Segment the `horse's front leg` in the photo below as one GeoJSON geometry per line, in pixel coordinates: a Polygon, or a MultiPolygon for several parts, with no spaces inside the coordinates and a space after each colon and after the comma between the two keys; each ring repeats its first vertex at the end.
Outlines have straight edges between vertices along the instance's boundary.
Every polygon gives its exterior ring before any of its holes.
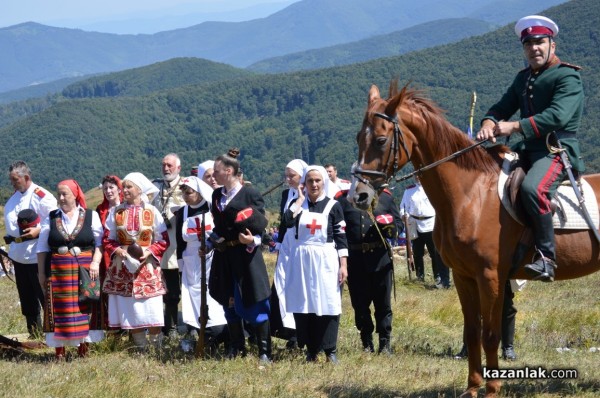
{"type": "Polygon", "coordinates": [[[481,323],[479,293],[479,289],[475,280],[456,273],[453,276],[461,305],[464,321],[464,336],[467,347],[468,355],[468,364],[469,368],[468,375],[468,388],[460,397],[476,397],[479,389],[483,383],[481,353],[481,323]]]}
{"type": "MultiPolygon", "coordinates": [[[[479,289],[481,306],[481,316],[483,328],[482,339],[482,343],[486,358],[486,365],[487,369],[494,370],[498,370],[498,348],[500,340],[503,299],[505,285],[504,282],[500,283],[497,272],[488,271],[479,285],[479,289]]],[[[501,386],[501,381],[497,379],[491,379],[486,381],[486,397],[496,397],[500,390],[501,386]]]]}

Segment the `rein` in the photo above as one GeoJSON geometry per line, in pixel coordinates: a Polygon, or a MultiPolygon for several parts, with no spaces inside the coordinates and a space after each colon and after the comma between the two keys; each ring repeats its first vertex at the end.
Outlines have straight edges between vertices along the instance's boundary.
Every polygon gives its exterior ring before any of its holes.
{"type": "Polygon", "coordinates": [[[435,162],[428,165],[422,167],[408,174],[401,177],[395,177],[395,182],[401,182],[406,180],[416,175],[433,168],[445,162],[453,159],[487,142],[487,140],[483,140],[473,144],[454,153],[435,162]]]}
{"type": "Polygon", "coordinates": [[[388,162],[386,165],[385,170],[390,168],[391,153],[394,153],[392,168],[392,173],[389,175],[385,172],[373,170],[365,170],[357,166],[351,174],[364,184],[376,191],[389,186],[390,179],[394,178],[396,182],[401,182],[450,160],[454,159],[471,150],[487,142],[487,140],[480,141],[473,144],[439,160],[415,170],[408,174],[401,177],[393,177],[401,169],[398,165],[398,142],[402,142],[402,147],[407,157],[408,161],[411,161],[411,157],[405,142],[404,135],[399,125],[397,113],[392,117],[382,113],[374,113],[374,116],[381,118],[389,122],[393,123],[394,127],[393,140],[388,157],[388,162]],[[362,177],[365,176],[385,179],[383,183],[374,183],[362,177]]]}

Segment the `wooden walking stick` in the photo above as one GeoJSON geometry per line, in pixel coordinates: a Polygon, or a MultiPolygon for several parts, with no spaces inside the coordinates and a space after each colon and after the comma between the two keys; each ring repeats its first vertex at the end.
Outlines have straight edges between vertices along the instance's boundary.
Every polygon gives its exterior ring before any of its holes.
{"type": "Polygon", "coordinates": [[[410,235],[409,226],[409,216],[406,212],[406,208],[404,208],[403,221],[405,226],[406,244],[407,265],[409,280],[412,280],[412,272],[410,272],[415,270],[414,265],[414,258],[412,248],[412,241],[410,235]]]}
{"type": "Polygon", "coordinates": [[[201,267],[201,291],[200,314],[199,321],[200,325],[200,329],[197,343],[195,353],[196,358],[205,358],[205,334],[208,317],[207,291],[206,258],[206,246],[205,223],[205,213],[202,213],[201,222],[201,244],[199,252],[201,267]]]}

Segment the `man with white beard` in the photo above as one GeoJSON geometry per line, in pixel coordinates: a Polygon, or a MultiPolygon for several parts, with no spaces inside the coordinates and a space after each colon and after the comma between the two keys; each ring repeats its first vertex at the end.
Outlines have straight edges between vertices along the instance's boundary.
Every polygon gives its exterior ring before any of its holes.
{"type": "Polygon", "coordinates": [[[181,182],[180,172],[181,170],[181,162],[179,156],[173,152],[165,156],[162,161],[162,172],[163,178],[152,181],[159,190],[158,194],[152,199],[152,204],[160,211],[167,226],[170,244],[163,256],[161,262],[161,266],[165,280],[167,292],[163,297],[165,307],[164,312],[165,320],[163,329],[163,333],[167,336],[173,338],[177,338],[178,310],[178,306],[181,294],[181,279],[177,263],[176,252],[175,223],[174,211],[185,204],[180,186],[181,182]]]}

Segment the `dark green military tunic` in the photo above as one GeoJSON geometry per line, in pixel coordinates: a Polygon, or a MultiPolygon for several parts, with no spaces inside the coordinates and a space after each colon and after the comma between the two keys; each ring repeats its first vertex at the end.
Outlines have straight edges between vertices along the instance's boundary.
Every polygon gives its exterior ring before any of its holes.
{"type": "Polygon", "coordinates": [[[562,62],[555,56],[544,68],[534,71],[529,67],[519,72],[511,85],[498,103],[491,107],[483,119],[490,119],[496,122],[509,120],[519,109],[523,140],[516,144],[514,149],[518,152],[522,153],[543,151],[547,153],[546,142],[546,135],[556,130],[563,146],[567,149],[569,157],[574,169],[584,172],[584,165],[580,158],[580,149],[575,133],[579,130],[583,109],[584,98],[583,87],[578,67],[562,62]]]}

